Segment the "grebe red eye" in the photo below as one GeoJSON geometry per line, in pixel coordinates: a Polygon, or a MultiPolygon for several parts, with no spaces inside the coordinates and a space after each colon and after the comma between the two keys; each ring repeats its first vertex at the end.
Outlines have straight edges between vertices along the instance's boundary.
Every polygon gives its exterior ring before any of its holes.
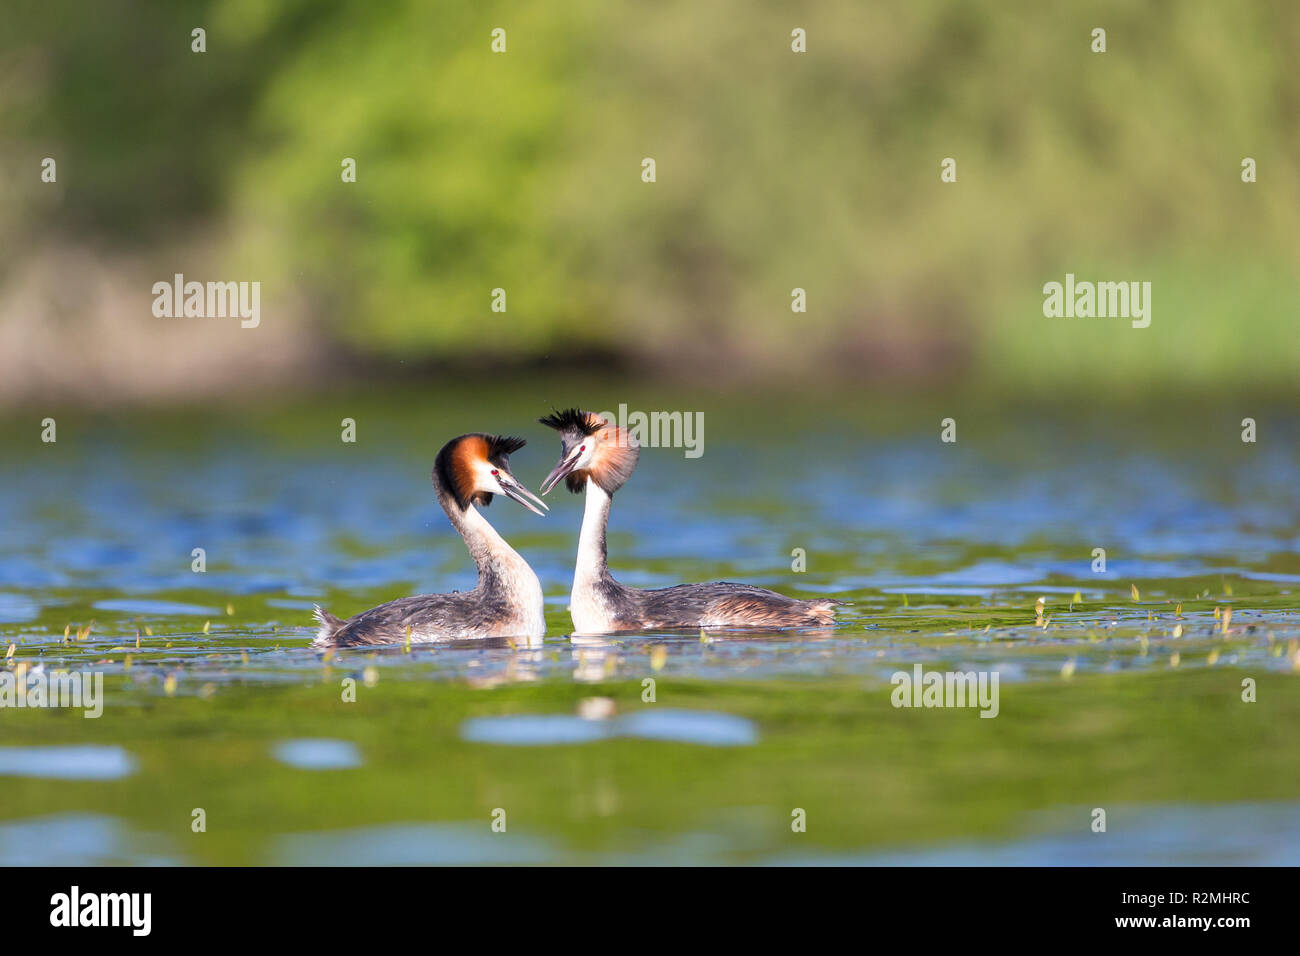
{"type": "Polygon", "coordinates": [[[491,475],[494,476],[498,476],[499,473],[497,469],[493,469],[492,471],[491,469],[491,475]]]}
{"type": "Polygon", "coordinates": [[[580,447],[579,451],[580,453],[585,451],[585,445],[584,445],[580,447]]]}

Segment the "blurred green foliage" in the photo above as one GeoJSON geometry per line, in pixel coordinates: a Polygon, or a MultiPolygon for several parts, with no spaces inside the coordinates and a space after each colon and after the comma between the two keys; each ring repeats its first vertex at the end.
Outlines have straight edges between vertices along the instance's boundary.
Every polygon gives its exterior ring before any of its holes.
{"type": "Polygon", "coordinates": [[[95,235],[165,253],[170,236],[208,231],[242,272],[305,299],[316,331],[364,355],[421,359],[488,355],[527,360],[608,352],[686,374],[711,374],[726,363],[790,381],[835,369],[874,374],[972,375],[1000,385],[1293,384],[1299,363],[1300,249],[1300,79],[1291,63],[1300,43],[1300,6],[1289,2],[1082,2],[910,0],[876,3],[582,0],[565,3],[290,0],[219,0],[197,3],[136,1],[103,5],[21,3],[11,14],[0,86],[6,173],[57,148],[66,189],[57,208],[13,189],[3,240],[36,234],[95,235]],[[1080,279],[1152,281],[1153,324],[1142,331],[1119,319],[1044,318],[1042,286],[1073,271],[1080,279]],[[208,53],[190,53],[191,27],[206,27],[208,53]],[[790,311],[792,288],[807,289],[808,313],[790,311]],[[957,159],[957,183],[940,182],[942,158],[957,159]],[[340,182],[342,158],[356,158],[357,183],[340,182]],[[508,313],[490,312],[491,290],[507,291],[508,313]],[[807,54],[791,52],[792,28],[807,30],[807,54]],[[491,52],[492,28],[507,29],[507,53],[491,52]],[[1093,27],[1106,28],[1108,52],[1091,52],[1093,27]],[[1258,183],[1241,182],[1245,156],[1258,161],[1258,183]],[[657,160],[657,183],[641,182],[642,158],[657,160]]]}

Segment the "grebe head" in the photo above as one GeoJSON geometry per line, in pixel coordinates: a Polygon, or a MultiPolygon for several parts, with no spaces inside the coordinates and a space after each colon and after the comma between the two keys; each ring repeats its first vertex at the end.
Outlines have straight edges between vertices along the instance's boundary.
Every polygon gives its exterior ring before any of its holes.
{"type": "Polygon", "coordinates": [[[615,425],[598,415],[574,408],[539,419],[540,423],[560,432],[562,450],[560,461],[543,482],[540,490],[546,495],[563,477],[569,490],[574,493],[584,492],[588,477],[611,496],[624,484],[635,468],[639,454],[639,443],[626,429],[615,425]]]}
{"type": "Polygon", "coordinates": [[[452,497],[462,511],[473,505],[488,506],[494,494],[502,494],[518,502],[536,514],[543,515],[547,506],[520,483],[511,473],[508,466],[508,456],[525,445],[524,439],[478,433],[472,433],[450,440],[439,452],[435,461],[433,476],[434,483],[452,497]]]}

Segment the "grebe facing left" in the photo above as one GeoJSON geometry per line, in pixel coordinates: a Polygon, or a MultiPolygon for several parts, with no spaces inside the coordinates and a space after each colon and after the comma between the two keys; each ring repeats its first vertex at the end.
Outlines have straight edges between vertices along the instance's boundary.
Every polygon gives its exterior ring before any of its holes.
{"type": "Polygon", "coordinates": [[[521,637],[533,640],[545,637],[543,594],[538,578],[526,562],[503,539],[477,509],[489,505],[494,494],[504,494],[541,516],[546,506],[513,477],[508,468],[508,455],[526,445],[523,439],[476,433],[461,436],[445,444],[436,457],[432,478],[439,503],[458,532],[462,535],[478,568],[478,585],[469,592],[412,596],[385,603],[344,621],[317,606],[314,613],[320,625],[315,646],[354,646],[404,642],[425,643],[447,640],[499,637],[521,637]]]}
{"type": "Polygon", "coordinates": [[[626,587],[613,579],[607,567],[606,529],[613,495],[633,473],[639,456],[637,441],[625,430],[592,413],[571,409],[538,420],[561,433],[562,458],[540,488],[545,495],[563,478],[569,491],[586,495],[570,609],[576,633],[595,634],[662,628],[707,627],[774,629],[832,625],[836,606],[845,603],[828,599],[798,600],[755,586],[725,582],[689,584],[651,590],[626,587]]]}

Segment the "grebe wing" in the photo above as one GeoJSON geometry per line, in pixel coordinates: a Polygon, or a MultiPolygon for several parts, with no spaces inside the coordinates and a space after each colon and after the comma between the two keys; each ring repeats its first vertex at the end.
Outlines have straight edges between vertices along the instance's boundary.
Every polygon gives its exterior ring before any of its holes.
{"type": "Polygon", "coordinates": [[[832,599],[803,600],[792,598],[764,588],[730,582],[715,582],[703,584],[688,584],[659,589],[642,591],[644,616],[665,626],[728,626],[781,628],[834,623],[834,606],[841,603],[832,599]]]}
{"type": "Polygon", "coordinates": [[[511,610],[506,600],[472,591],[460,593],[420,595],[398,599],[364,611],[345,622],[334,631],[328,643],[337,646],[358,646],[400,643],[406,640],[408,627],[412,641],[424,643],[435,641],[480,636],[491,633],[501,620],[509,616],[511,610]]]}

